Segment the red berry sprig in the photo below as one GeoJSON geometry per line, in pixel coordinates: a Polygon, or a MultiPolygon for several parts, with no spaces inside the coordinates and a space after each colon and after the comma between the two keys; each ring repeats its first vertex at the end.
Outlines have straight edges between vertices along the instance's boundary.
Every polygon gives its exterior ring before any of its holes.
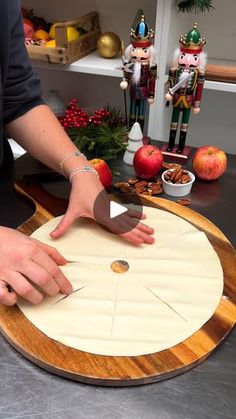
{"type": "Polygon", "coordinates": [[[91,115],[79,107],[77,99],[73,98],[69,104],[65,113],[59,120],[64,129],[66,130],[69,128],[75,128],[86,127],[90,123],[95,125],[99,125],[111,114],[104,108],[98,109],[91,115]]]}
{"type": "Polygon", "coordinates": [[[59,120],[64,129],[71,128],[76,128],[85,127],[88,125],[89,121],[89,114],[80,108],[79,108],[77,99],[72,99],[66,110],[64,115],[63,116],[59,118],[59,120]]]}
{"type": "Polygon", "coordinates": [[[90,121],[95,125],[100,125],[110,114],[106,109],[102,108],[95,110],[95,111],[93,115],[90,115],[90,121]]]}

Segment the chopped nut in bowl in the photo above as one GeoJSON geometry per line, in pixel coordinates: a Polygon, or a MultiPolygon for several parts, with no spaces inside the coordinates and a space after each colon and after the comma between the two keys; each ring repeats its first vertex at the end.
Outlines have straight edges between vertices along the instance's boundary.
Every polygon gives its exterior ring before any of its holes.
{"type": "Polygon", "coordinates": [[[167,170],[162,173],[163,189],[163,191],[167,194],[171,196],[184,196],[190,193],[192,186],[193,182],[195,181],[195,177],[194,174],[189,171],[182,168],[182,167],[178,167],[175,169],[171,169],[167,170]]]}

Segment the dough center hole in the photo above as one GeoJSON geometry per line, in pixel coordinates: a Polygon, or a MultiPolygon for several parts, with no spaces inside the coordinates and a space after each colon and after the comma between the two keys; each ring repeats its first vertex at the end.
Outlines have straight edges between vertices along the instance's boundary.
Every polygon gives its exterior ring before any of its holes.
{"type": "Polygon", "coordinates": [[[129,268],[129,263],[124,260],[116,260],[111,263],[111,269],[116,273],[123,273],[127,272],[129,268]]]}

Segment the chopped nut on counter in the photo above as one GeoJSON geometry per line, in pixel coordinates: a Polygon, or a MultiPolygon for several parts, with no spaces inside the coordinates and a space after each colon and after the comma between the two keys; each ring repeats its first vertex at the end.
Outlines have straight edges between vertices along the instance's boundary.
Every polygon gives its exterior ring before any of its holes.
{"type": "Polygon", "coordinates": [[[129,187],[130,186],[128,182],[118,182],[114,184],[114,187],[118,189],[122,188],[123,187],[127,187],[125,186],[129,187]]]}
{"type": "Polygon", "coordinates": [[[162,193],[162,181],[161,179],[157,179],[157,181],[149,182],[145,180],[140,180],[135,177],[133,177],[128,180],[128,182],[118,182],[114,184],[115,189],[116,187],[120,192],[125,193],[130,193],[137,194],[146,195],[150,196],[155,195],[162,193]]]}
{"type": "Polygon", "coordinates": [[[152,182],[148,184],[148,192],[149,190],[151,191],[151,195],[154,195],[162,193],[162,186],[161,182],[157,183],[152,182]]]}
{"type": "Polygon", "coordinates": [[[137,177],[133,177],[129,179],[128,182],[130,185],[135,185],[138,181],[139,183],[139,179],[137,177]]]}
{"type": "Polygon", "coordinates": [[[148,183],[146,180],[140,180],[142,181],[138,181],[134,186],[136,190],[137,189],[145,187],[149,184],[148,183]]]}
{"type": "Polygon", "coordinates": [[[180,198],[182,199],[177,199],[179,200],[175,201],[181,205],[186,206],[191,205],[191,199],[187,198],[180,198]]]}

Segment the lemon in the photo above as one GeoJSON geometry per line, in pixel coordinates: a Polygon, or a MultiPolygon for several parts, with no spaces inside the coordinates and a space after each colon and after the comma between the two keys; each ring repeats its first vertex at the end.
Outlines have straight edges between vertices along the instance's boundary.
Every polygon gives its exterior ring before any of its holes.
{"type": "Polygon", "coordinates": [[[49,41],[45,44],[45,47],[54,48],[56,47],[56,41],[53,39],[49,41]]]}
{"type": "Polygon", "coordinates": [[[48,40],[50,38],[49,33],[42,29],[37,29],[39,30],[36,30],[34,34],[34,38],[38,40],[48,40]]]}
{"type": "Polygon", "coordinates": [[[67,27],[67,38],[68,42],[70,42],[78,39],[80,35],[78,31],[73,27],[67,27]]]}
{"type": "MultiPolygon", "coordinates": [[[[78,39],[80,35],[78,31],[73,27],[68,26],[67,29],[67,38],[68,42],[70,42],[78,39]]],[[[57,23],[56,21],[55,23],[53,23],[50,29],[49,34],[50,38],[55,39],[55,27],[57,23]]]]}
{"type": "Polygon", "coordinates": [[[55,22],[55,24],[54,22],[50,28],[49,34],[50,38],[55,39],[55,27],[58,22],[55,22]]]}

